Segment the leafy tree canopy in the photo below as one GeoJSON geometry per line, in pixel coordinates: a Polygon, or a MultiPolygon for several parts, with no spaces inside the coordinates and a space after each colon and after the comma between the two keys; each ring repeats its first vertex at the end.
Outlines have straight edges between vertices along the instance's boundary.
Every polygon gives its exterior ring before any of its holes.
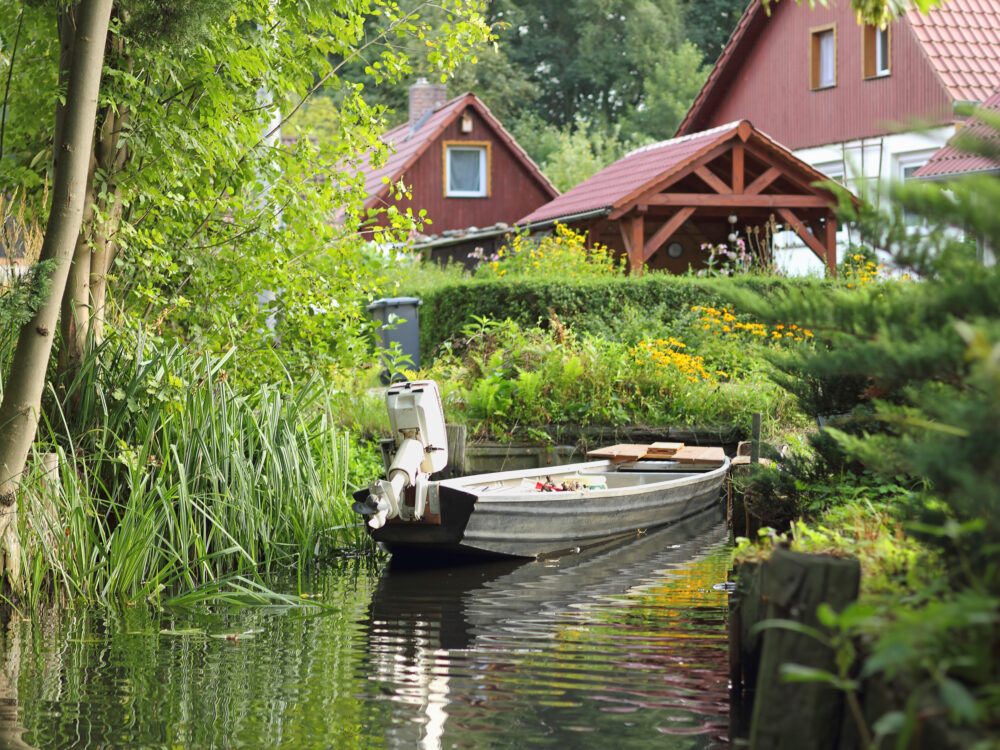
{"type": "MultiPolygon", "coordinates": [[[[114,260],[107,272],[114,284],[113,306],[130,314],[118,317],[119,324],[139,325],[193,348],[223,351],[235,346],[244,376],[258,380],[349,364],[364,354],[362,301],[370,294],[386,259],[366,248],[356,230],[370,219],[362,209],[361,163],[385,158],[385,112],[363,84],[341,77],[348,62],[364,58],[372,85],[397,82],[414,71],[404,48],[414,38],[425,48],[421,60],[445,74],[489,37],[479,0],[434,2],[434,27],[422,17],[423,4],[404,9],[391,0],[312,0],[233,0],[220,14],[181,16],[194,25],[179,24],[155,2],[116,6],[101,89],[98,118],[120,137],[107,141],[117,158],[95,172],[95,212],[84,232],[113,241],[114,260]],[[326,140],[279,141],[280,127],[321,84],[338,94],[326,120],[326,140]]],[[[52,124],[38,110],[53,112],[59,92],[56,3],[25,7],[17,54],[13,55],[18,14],[0,14],[0,72],[4,81],[13,64],[0,173],[0,190],[28,189],[40,214],[46,212],[44,188],[51,162],[52,124]]],[[[408,231],[420,217],[396,214],[393,228],[378,237],[387,242],[408,231]]]]}

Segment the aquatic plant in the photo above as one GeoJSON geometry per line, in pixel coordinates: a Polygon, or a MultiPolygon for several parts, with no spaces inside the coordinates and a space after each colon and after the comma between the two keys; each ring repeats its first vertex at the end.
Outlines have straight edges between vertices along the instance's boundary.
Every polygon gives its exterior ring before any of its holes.
{"type": "Polygon", "coordinates": [[[319,382],[238,392],[229,383],[229,357],[193,356],[176,347],[164,350],[142,338],[97,346],[73,381],[49,392],[49,408],[35,452],[34,468],[20,502],[18,523],[22,542],[23,596],[31,603],[56,590],[76,599],[133,601],[192,588],[237,572],[251,577],[277,566],[292,566],[367,544],[350,511],[347,482],[348,439],[336,424],[332,394],[319,382]],[[42,458],[47,453],[57,456],[57,468],[42,458]]]}

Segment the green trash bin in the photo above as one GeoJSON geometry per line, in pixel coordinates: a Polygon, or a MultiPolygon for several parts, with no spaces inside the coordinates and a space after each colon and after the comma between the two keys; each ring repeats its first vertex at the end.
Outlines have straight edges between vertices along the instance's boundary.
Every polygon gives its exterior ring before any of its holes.
{"type": "Polygon", "coordinates": [[[393,358],[387,354],[394,349],[394,344],[398,344],[399,353],[409,357],[409,362],[402,362],[402,366],[420,369],[419,318],[418,308],[422,303],[418,297],[397,297],[375,300],[366,307],[376,324],[376,335],[386,368],[381,375],[382,383],[388,383],[403,377],[397,372],[389,372],[394,365],[393,358]]]}

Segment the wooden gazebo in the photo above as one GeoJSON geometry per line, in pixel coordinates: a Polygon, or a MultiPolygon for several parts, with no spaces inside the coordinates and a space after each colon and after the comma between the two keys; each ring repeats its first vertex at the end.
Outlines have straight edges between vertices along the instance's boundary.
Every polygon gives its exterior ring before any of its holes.
{"type": "Polygon", "coordinates": [[[744,120],[638,149],[517,222],[536,230],[560,222],[587,233],[590,241],[599,242],[626,254],[633,274],[645,268],[662,268],[678,273],[705,266],[709,255],[702,246],[724,244],[731,235],[761,239],[776,227],[791,230],[825,263],[831,274],[835,274],[837,220],[835,215],[836,195],[822,184],[827,178],[744,120]]]}

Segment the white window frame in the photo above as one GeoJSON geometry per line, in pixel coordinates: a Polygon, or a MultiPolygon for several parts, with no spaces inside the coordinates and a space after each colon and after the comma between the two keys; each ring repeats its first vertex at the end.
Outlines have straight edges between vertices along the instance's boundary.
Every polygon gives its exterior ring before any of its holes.
{"type": "Polygon", "coordinates": [[[862,42],[863,76],[867,79],[881,78],[889,76],[891,71],[891,59],[892,53],[891,48],[892,40],[890,27],[880,28],[876,26],[866,26],[862,27],[862,42]]]}
{"type": "Polygon", "coordinates": [[[846,185],[846,178],[843,161],[836,161],[834,162],[827,162],[815,164],[814,168],[823,173],[830,180],[846,185]]]}
{"type": "MultiPolygon", "coordinates": [[[[896,177],[901,183],[913,178],[908,178],[906,174],[908,170],[914,172],[927,163],[936,152],[932,150],[896,155],[896,177]]],[[[905,212],[904,219],[911,231],[920,231],[927,225],[924,218],[905,212]]]]}
{"type": "Polygon", "coordinates": [[[444,157],[443,162],[445,197],[454,198],[477,198],[488,197],[490,193],[490,144],[486,142],[453,141],[444,143],[444,157]],[[480,185],[479,190],[474,191],[454,189],[451,184],[451,154],[456,151],[473,151],[479,153],[480,185]]]}
{"type": "Polygon", "coordinates": [[[928,162],[938,149],[929,149],[931,150],[916,151],[897,154],[895,158],[896,164],[896,172],[897,178],[901,181],[905,181],[907,178],[905,174],[906,170],[911,169],[915,171],[928,162]]]}
{"type": "Polygon", "coordinates": [[[874,49],[875,55],[875,76],[887,76],[890,72],[890,44],[889,27],[875,29],[875,36],[874,49]]]}

